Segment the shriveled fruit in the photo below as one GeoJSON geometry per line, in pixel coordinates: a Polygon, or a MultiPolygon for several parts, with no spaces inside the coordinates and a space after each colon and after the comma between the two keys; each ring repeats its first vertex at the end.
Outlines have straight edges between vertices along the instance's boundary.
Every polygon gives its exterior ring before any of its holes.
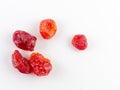
{"type": "Polygon", "coordinates": [[[78,34],[74,36],[72,40],[72,45],[79,50],[85,50],[87,48],[88,42],[87,44],[87,40],[85,36],[86,35],[80,34],[78,34]]]}
{"type": "Polygon", "coordinates": [[[33,51],[36,43],[37,38],[34,36],[33,36],[26,32],[21,30],[18,30],[14,32],[13,37],[13,41],[16,46],[21,49],[29,51],[33,51]]]}
{"type": "Polygon", "coordinates": [[[55,35],[57,28],[55,21],[51,19],[44,19],[46,20],[42,20],[40,24],[40,32],[41,36],[45,39],[49,39],[53,37],[55,35]]]}
{"type": "Polygon", "coordinates": [[[39,52],[35,52],[31,54],[30,59],[30,64],[32,68],[34,73],[38,76],[45,76],[49,74],[52,69],[52,64],[51,64],[49,59],[45,58],[44,57],[43,55],[38,53],[39,52]]]}
{"type": "Polygon", "coordinates": [[[22,73],[28,74],[32,72],[32,68],[31,67],[28,59],[22,56],[18,50],[15,50],[13,54],[12,55],[12,62],[13,66],[17,69],[22,73]]]}

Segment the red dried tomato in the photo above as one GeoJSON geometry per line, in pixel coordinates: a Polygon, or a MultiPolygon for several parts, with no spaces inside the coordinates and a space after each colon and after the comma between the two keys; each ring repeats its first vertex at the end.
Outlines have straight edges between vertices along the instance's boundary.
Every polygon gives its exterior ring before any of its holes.
{"type": "Polygon", "coordinates": [[[29,63],[29,60],[21,55],[19,51],[17,50],[16,49],[12,55],[12,62],[13,66],[17,69],[22,73],[28,74],[32,72],[32,69],[29,63]]]}
{"type": "Polygon", "coordinates": [[[55,35],[57,28],[55,21],[51,19],[44,19],[46,20],[42,20],[40,24],[40,32],[41,36],[45,39],[49,39],[53,37],[55,35]]]}
{"type": "Polygon", "coordinates": [[[13,37],[13,41],[17,47],[24,50],[33,51],[36,43],[37,38],[34,36],[33,36],[26,32],[24,31],[18,30],[14,32],[13,37]]]}
{"type": "Polygon", "coordinates": [[[30,64],[33,69],[33,72],[38,76],[45,76],[49,74],[52,69],[52,64],[51,64],[49,59],[45,58],[44,57],[43,55],[36,52],[34,53],[32,53],[30,57],[30,64]]]}
{"type": "Polygon", "coordinates": [[[87,40],[85,36],[86,35],[80,34],[78,34],[74,36],[72,40],[72,45],[79,50],[85,50],[87,48],[88,42],[87,44],[87,40]]]}

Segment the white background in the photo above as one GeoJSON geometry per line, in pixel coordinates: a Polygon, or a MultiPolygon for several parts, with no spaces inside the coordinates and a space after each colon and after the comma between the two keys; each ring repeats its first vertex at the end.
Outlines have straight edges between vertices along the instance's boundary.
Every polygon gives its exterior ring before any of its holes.
{"type": "Polygon", "coordinates": [[[0,0],[0,90],[120,90],[120,31],[120,0],[0,0]],[[19,29],[27,31],[33,35],[37,36],[37,43],[35,49],[35,51],[42,53],[46,57],[50,59],[53,65],[53,70],[48,76],[44,77],[38,77],[33,74],[27,75],[19,73],[11,64],[11,55],[15,49],[18,49],[24,56],[29,57],[31,52],[24,51],[17,48],[12,41],[12,35],[14,31],[19,29]],[[55,20],[57,24],[57,33],[53,38],[49,40],[45,40],[40,36],[39,31],[39,25],[40,21],[47,18],[51,18],[55,20]],[[88,48],[84,51],[79,51],[71,46],[71,40],[74,35],[79,33],[85,34],[88,40],[88,48]]]}

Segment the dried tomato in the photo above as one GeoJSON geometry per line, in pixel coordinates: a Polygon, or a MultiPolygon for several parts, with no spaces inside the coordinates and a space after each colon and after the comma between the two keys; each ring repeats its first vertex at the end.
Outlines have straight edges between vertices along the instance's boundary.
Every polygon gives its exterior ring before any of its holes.
{"type": "Polygon", "coordinates": [[[44,19],[46,20],[42,20],[40,24],[40,32],[41,36],[45,39],[49,39],[53,37],[55,35],[57,28],[55,21],[51,19],[44,19]]]}
{"type": "Polygon", "coordinates": [[[13,37],[13,41],[16,46],[21,49],[29,51],[33,51],[36,43],[37,38],[34,36],[33,36],[26,32],[24,31],[18,30],[14,32],[13,37]]]}
{"type": "Polygon", "coordinates": [[[87,44],[87,40],[85,36],[86,35],[80,34],[78,34],[74,36],[72,40],[72,45],[79,50],[85,50],[87,48],[88,42],[87,44]]]}
{"type": "Polygon", "coordinates": [[[45,58],[42,54],[40,54],[37,52],[33,53],[32,53],[30,57],[30,64],[33,69],[33,72],[38,76],[45,76],[49,74],[52,69],[52,64],[51,64],[49,59],[45,58]]]}
{"type": "Polygon", "coordinates": [[[31,67],[28,59],[22,56],[18,50],[15,50],[13,54],[12,55],[12,62],[13,66],[17,69],[22,73],[28,74],[32,72],[32,68],[31,67]]]}

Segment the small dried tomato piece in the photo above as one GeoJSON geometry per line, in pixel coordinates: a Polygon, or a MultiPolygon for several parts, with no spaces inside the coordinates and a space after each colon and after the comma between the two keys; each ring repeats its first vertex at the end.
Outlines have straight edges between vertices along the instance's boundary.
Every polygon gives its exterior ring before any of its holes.
{"type": "Polygon", "coordinates": [[[45,76],[49,74],[52,69],[52,64],[51,64],[49,59],[46,58],[45,59],[43,55],[36,52],[34,53],[32,53],[30,57],[30,64],[32,68],[34,73],[38,76],[45,76]]]}
{"type": "Polygon", "coordinates": [[[13,66],[17,69],[22,73],[28,74],[32,72],[32,68],[31,67],[28,59],[22,56],[18,50],[15,50],[13,54],[12,55],[12,62],[13,66]]]}
{"type": "Polygon", "coordinates": [[[80,34],[78,34],[74,36],[72,40],[72,45],[79,50],[85,50],[87,48],[88,42],[87,44],[87,40],[85,36],[86,35],[80,34]]]}
{"type": "Polygon", "coordinates": [[[34,36],[33,36],[26,32],[24,31],[18,30],[14,32],[13,37],[13,41],[18,48],[29,51],[33,51],[36,43],[37,38],[34,36]]]}
{"type": "Polygon", "coordinates": [[[45,39],[49,39],[53,37],[55,35],[57,28],[55,21],[51,19],[44,19],[46,20],[42,20],[40,24],[40,32],[41,36],[45,39]]]}

